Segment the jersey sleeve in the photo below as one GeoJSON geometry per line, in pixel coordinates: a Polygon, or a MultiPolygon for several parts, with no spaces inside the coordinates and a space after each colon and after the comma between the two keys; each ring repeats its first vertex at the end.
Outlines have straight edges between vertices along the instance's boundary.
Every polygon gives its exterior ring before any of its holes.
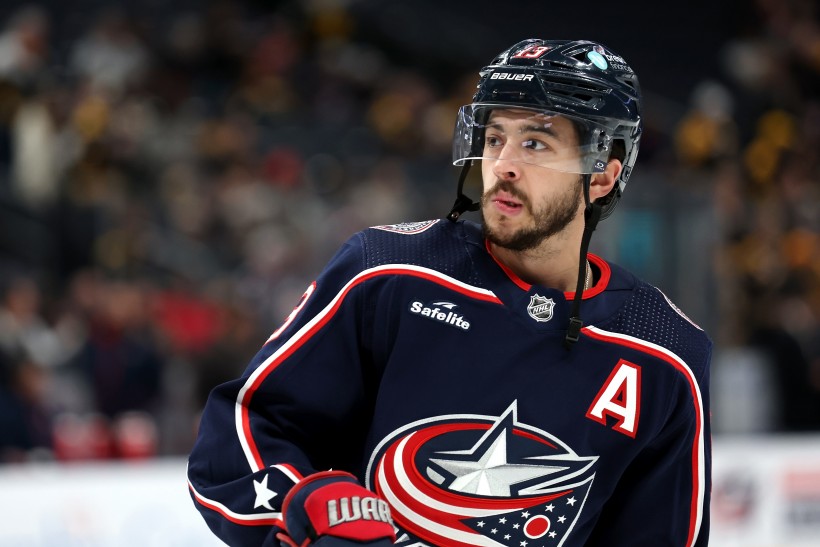
{"type": "Polygon", "coordinates": [[[691,388],[683,379],[671,397],[670,416],[675,417],[632,462],[621,477],[614,492],[600,516],[596,528],[588,542],[589,546],[626,547],[648,547],[660,545],[679,547],[706,547],[709,542],[709,523],[711,476],[711,441],[708,414],[708,379],[701,377],[696,380],[704,403],[703,408],[706,418],[700,423],[692,401],[691,388]]]}
{"type": "Polygon", "coordinates": [[[229,545],[279,545],[274,536],[281,528],[281,505],[289,489],[304,476],[326,469],[353,470],[360,461],[368,420],[364,419],[371,404],[372,394],[365,369],[371,361],[362,342],[365,304],[359,287],[368,281],[360,239],[355,235],[341,249],[307,291],[284,325],[275,331],[239,378],[216,387],[211,393],[202,414],[197,439],[188,461],[188,485],[195,505],[215,534],[229,545]]]}
{"type": "Polygon", "coordinates": [[[631,462],[619,480],[614,492],[600,516],[596,529],[589,541],[589,546],[626,547],[647,547],[661,545],[680,547],[706,547],[709,543],[711,475],[711,438],[709,392],[709,377],[712,343],[706,334],[661,293],[653,287],[644,287],[637,295],[639,313],[630,313],[637,320],[614,322],[619,334],[611,339],[616,343],[639,349],[654,357],[659,365],[673,378],[672,387],[661,392],[658,385],[644,387],[656,391],[646,397],[664,402],[666,420],[631,462]]]}

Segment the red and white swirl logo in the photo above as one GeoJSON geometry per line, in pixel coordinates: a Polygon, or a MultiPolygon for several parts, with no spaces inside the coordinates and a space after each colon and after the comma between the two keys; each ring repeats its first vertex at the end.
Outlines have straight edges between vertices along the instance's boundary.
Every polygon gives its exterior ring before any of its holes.
{"type": "Polygon", "coordinates": [[[517,408],[515,402],[500,416],[456,415],[440,416],[409,424],[384,439],[374,452],[368,467],[367,484],[390,504],[394,522],[400,528],[398,544],[427,544],[440,547],[499,546],[560,546],[569,535],[578,519],[593,481],[597,456],[580,456],[553,435],[517,421],[517,408]]]}

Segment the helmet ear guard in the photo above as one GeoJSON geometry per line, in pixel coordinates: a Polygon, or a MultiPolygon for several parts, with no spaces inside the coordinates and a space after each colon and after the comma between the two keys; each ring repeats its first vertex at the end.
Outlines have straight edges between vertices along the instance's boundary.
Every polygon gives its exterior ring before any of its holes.
{"type": "MultiPolygon", "coordinates": [[[[458,180],[456,200],[447,216],[448,219],[454,222],[462,215],[466,212],[471,212],[478,211],[480,207],[480,203],[474,201],[463,193],[463,188],[473,160],[467,160],[457,165],[462,165],[458,180]]],[[[478,155],[480,150],[484,148],[484,132],[477,127],[463,121],[464,110],[463,108],[458,111],[458,120],[455,127],[453,142],[465,141],[472,155],[478,155]]],[[[484,117],[481,120],[482,124],[486,124],[486,119],[489,115],[489,109],[483,113],[484,117]]]]}
{"type": "Polygon", "coordinates": [[[613,187],[608,194],[595,200],[602,208],[601,216],[599,220],[602,220],[609,216],[620,198],[630,173],[623,173],[627,168],[624,162],[625,158],[625,146],[622,139],[614,139],[612,143],[612,149],[608,160],[618,159],[622,165],[621,172],[613,187]]]}
{"type": "Polygon", "coordinates": [[[463,213],[470,211],[477,211],[480,207],[480,203],[474,201],[463,193],[463,187],[472,164],[472,160],[469,160],[463,164],[459,177],[456,200],[446,218],[454,222],[458,220],[463,213]]]}

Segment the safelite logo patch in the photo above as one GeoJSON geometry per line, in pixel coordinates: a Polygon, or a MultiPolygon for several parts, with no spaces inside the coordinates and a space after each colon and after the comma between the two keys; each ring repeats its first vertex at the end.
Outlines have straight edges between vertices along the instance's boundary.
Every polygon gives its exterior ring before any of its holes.
{"type": "Polygon", "coordinates": [[[443,301],[434,302],[428,306],[420,301],[413,301],[410,305],[409,310],[412,314],[419,315],[444,324],[466,331],[470,329],[470,322],[464,319],[464,316],[454,311],[458,306],[454,303],[443,301]]]}

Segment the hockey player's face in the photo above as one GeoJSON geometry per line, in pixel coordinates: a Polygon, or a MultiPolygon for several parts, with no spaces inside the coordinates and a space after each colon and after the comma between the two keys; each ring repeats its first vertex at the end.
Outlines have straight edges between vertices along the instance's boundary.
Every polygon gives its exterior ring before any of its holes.
{"type": "Polygon", "coordinates": [[[581,175],[550,169],[519,158],[525,155],[530,157],[542,150],[553,149],[545,153],[554,154],[556,141],[573,144],[578,141],[572,122],[565,118],[555,117],[551,120],[550,134],[546,135],[532,126],[532,113],[520,110],[496,110],[490,116],[485,137],[485,158],[482,162],[484,192],[481,199],[485,236],[490,242],[502,247],[517,251],[533,249],[546,239],[563,231],[577,216],[583,203],[581,175]]]}

